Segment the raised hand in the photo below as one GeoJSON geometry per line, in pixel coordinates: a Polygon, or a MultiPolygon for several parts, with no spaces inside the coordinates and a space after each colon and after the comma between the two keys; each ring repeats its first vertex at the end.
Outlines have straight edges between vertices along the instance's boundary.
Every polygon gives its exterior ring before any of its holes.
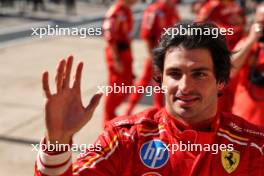
{"type": "Polygon", "coordinates": [[[92,116],[94,111],[99,103],[102,94],[95,94],[90,101],[89,105],[86,107],[83,106],[81,98],[81,78],[83,66],[82,62],[78,63],[74,81],[72,87],[70,87],[70,81],[73,58],[71,55],[67,60],[61,60],[58,65],[56,79],[56,89],[55,93],[51,93],[49,86],[49,75],[47,71],[43,73],[42,78],[42,82],[43,88],[46,98],[45,112],[46,132],[46,139],[52,143],[58,142],[59,143],[69,143],[73,135],[77,132],[90,120],[92,116]]]}
{"type": "Polygon", "coordinates": [[[247,37],[253,41],[251,42],[255,42],[257,41],[262,37],[263,33],[263,25],[258,23],[256,23],[252,24],[252,25],[249,32],[249,37],[247,37]]]}

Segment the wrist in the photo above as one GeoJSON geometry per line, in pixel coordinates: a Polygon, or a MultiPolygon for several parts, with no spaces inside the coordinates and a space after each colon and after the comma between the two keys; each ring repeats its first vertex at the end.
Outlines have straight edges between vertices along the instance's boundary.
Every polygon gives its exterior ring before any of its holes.
{"type": "Polygon", "coordinates": [[[41,142],[42,146],[41,144],[41,150],[39,151],[43,151],[43,152],[48,154],[51,155],[55,155],[67,152],[70,152],[71,151],[72,143],[73,145],[72,139],[69,144],[63,143],[58,143],[58,141],[53,143],[46,138],[48,137],[44,137],[44,138],[41,142]]]}
{"type": "Polygon", "coordinates": [[[49,135],[46,134],[45,137],[47,143],[54,144],[70,144],[72,140],[72,137],[68,136],[57,137],[53,137],[49,135]]]}

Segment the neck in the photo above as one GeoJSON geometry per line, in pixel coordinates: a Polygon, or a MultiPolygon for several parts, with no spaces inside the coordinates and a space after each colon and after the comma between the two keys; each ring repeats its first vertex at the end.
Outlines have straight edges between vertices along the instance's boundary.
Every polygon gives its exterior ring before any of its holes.
{"type": "Polygon", "coordinates": [[[198,115],[188,116],[183,116],[177,113],[166,104],[165,106],[168,113],[174,118],[175,118],[191,127],[196,130],[202,130],[202,131],[208,127],[211,123],[214,118],[217,114],[217,106],[209,105],[211,106],[206,107],[204,111],[200,112],[198,115]]]}
{"type": "Polygon", "coordinates": [[[182,124],[183,130],[187,128],[187,129],[190,128],[197,131],[212,131],[213,128],[214,130],[214,125],[217,120],[218,115],[216,113],[215,115],[199,121],[190,120],[186,120],[186,118],[183,118],[179,116],[176,116],[169,113],[171,112],[167,112],[170,117],[175,119],[182,124]]]}
{"type": "Polygon", "coordinates": [[[217,118],[216,114],[215,116],[200,122],[192,125],[192,127],[191,125],[192,129],[199,131],[212,131],[212,125],[215,123],[213,122],[217,119],[216,116],[217,118]]]}
{"type": "Polygon", "coordinates": [[[175,117],[179,120],[191,127],[192,129],[200,131],[210,131],[211,127],[211,125],[216,116],[217,115],[215,115],[204,119],[202,119],[198,121],[191,120],[187,119],[187,120],[183,118],[179,117],[175,117]]]}

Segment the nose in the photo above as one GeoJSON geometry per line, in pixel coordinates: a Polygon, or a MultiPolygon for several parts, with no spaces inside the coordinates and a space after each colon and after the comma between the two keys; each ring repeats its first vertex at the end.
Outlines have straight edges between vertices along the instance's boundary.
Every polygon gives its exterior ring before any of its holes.
{"type": "Polygon", "coordinates": [[[187,75],[183,75],[179,81],[178,84],[178,88],[180,91],[181,92],[184,94],[188,94],[193,88],[193,84],[191,78],[187,75]]]}

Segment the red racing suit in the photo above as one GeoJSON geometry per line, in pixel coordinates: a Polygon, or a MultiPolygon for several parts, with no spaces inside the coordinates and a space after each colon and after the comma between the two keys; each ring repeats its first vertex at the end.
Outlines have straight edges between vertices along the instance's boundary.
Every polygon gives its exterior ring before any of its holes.
{"type": "MultiPolygon", "coordinates": [[[[239,80],[236,92],[235,93],[234,106],[233,104],[232,113],[233,113],[240,116],[244,118],[250,122],[257,125],[264,126],[264,87],[260,87],[255,85],[249,80],[249,76],[252,62],[256,59],[257,63],[256,62],[257,68],[258,68],[264,72],[264,52],[262,48],[260,47],[260,43],[256,42],[252,47],[250,51],[244,64],[239,72],[238,76],[239,80]]],[[[244,42],[244,38],[238,44],[238,46],[242,44],[244,42]]]]}
{"type": "MultiPolygon", "coordinates": [[[[171,27],[180,20],[180,18],[177,11],[175,7],[171,7],[171,6],[165,3],[160,0],[158,0],[158,1],[154,3],[147,7],[144,11],[140,34],[142,39],[146,41],[150,44],[151,49],[152,49],[157,46],[159,40],[161,36],[161,34],[165,32],[164,28],[168,28],[171,27]]],[[[152,79],[153,67],[152,58],[147,58],[145,62],[143,74],[140,80],[136,83],[136,87],[142,86],[145,87],[149,85],[150,85],[152,79]]],[[[130,112],[139,100],[143,94],[138,91],[135,91],[129,98],[129,105],[128,111],[130,112]]],[[[154,106],[160,108],[164,105],[163,99],[163,94],[161,93],[153,93],[154,97],[154,106]]],[[[157,86],[159,86],[154,83],[153,85],[157,86]]],[[[131,113],[126,113],[129,114],[131,113]]]]}
{"type": "Polygon", "coordinates": [[[230,175],[237,176],[264,176],[264,129],[249,123],[237,116],[225,113],[219,113],[209,121],[203,131],[198,131],[167,113],[164,108],[160,109],[151,108],[132,116],[126,116],[115,119],[108,124],[102,134],[95,143],[101,145],[100,151],[88,151],[79,157],[77,161],[71,164],[71,152],[50,155],[40,150],[35,166],[35,176],[49,175],[70,176],[84,176],[88,175],[99,176],[169,176],[175,175],[180,176],[226,176],[230,175]],[[193,144],[204,146],[205,148],[196,149],[191,147],[193,144]],[[184,150],[183,144],[190,146],[184,150]],[[182,146],[181,150],[176,147],[182,146]],[[211,147],[206,149],[206,145],[211,147]]]}
{"type": "MultiPolygon", "coordinates": [[[[108,86],[114,87],[114,83],[117,86],[131,86],[133,81],[132,64],[131,39],[131,34],[133,26],[133,18],[132,13],[130,8],[126,6],[119,2],[117,2],[114,6],[113,5],[107,13],[106,17],[103,23],[104,36],[107,42],[107,46],[105,52],[106,61],[109,73],[108,80],[108,86]],[[117,54],[120,61],[123,69],[121,73],[117,72],[114,67],[114,58],[112,51],[115,46],[117,49],[117,54]]],[[[104,118],[104,122],[110,120],[116,116],[115,112],[117,107],[124,101],[126,97],[126,93],[122,92],[118,93],[113,91],[106,96],[105,105],[104,118]]]]}

